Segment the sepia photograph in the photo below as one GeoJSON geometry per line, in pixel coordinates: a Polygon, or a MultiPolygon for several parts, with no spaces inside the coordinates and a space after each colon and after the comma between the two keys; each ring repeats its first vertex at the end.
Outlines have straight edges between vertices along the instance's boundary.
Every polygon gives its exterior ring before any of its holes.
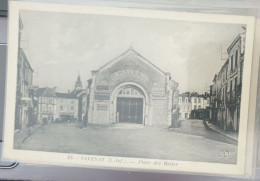
{"type": "MultiPolygon", "coordinates": [[[[29,160],[41,161],[36,156],[38,152],[45,161],[56,162],[43,156],[51,153],[66,155],[67,159],[63,163],[73,160],[87,161],[86,165],[91,165],[90,161],[95,161],[102,165],[131,168],[165,167],[165,170],[175,170],[178,166],[179,162],[213,164],[231,166],[241,166],[245,161],[245,143],[249,89],[249,84],[244,82],[250,82],[250,68],[252,56],[252,41],[254,21],[252,17],[220,16],[211,16],[188,13],[186,20],[181,14],[175,13],[166,17],[167,12],[160,17],[157,11],[152,12],[139,10],[113,10],[86,7],[76,13],[72,6],[72,11],[54,8],[47,9],[36,6],[17,6],[10,18],[17,22],[12,31],[17,41],[10,41],[11,47],[18,54],[8,58],[12,61],[12,77],[8,76],[8,84],[7,91],[16,88],[9,95],[15,104],[12,109],[6,109],[6,116],[10,115],[7,125],[8,145],[4,150],[4,154],[8,155],[7,148],[12,150],[7,157],[24,160],[21,153],[34,153],[29,160]],[[21,154],[14,154],[17,150],[21,154]]],[[[215,167],[210,167],[212,174],[215,167]]]]}

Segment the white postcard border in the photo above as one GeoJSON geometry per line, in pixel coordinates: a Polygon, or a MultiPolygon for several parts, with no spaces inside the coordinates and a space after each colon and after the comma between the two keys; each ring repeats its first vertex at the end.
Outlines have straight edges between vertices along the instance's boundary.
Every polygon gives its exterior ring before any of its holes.
{"type": "Polygon", "coordinates": [[[248,117],[250,90],[252,59],[254,36],[254,30],[255,18],[253,17],[228,15],[206,14],[163,11],[134,9],[121,8],[103,7],[72,5],[40,3],[22,2],[18,2],[10,1],[9,26],[9,40],[7,70],[6,102],[5,109],[5,122],[4,137],[5,139],[3,153],[3,158],[21,161],[26,163],[30,163],[73,166],[100,167],[106,167],[118,169],[135,169],[157,171],[173,171],[201,173],[231,175],[244,175],[246,158],[247,130],[248,124],[253,125],[255,120],[249,120],[248,117]],[[157,19],[179,20],[201,22],[222,23],[243,24],[247,25],[246,40],[246,45],[243,78],[243,90],[242,92],[240,126],[237,157],[237,164],[235,165],[212,163],[194,162],[186,161],[146,159],[118,157],[97,156],[73,154],[61,153],[56,153],[22,150],[17,150],[13,149],[14,126],[16,85],[18,40],[19,24],[19,11],[21,10],[76,13],[89,14],[111,15],[118,16],[137,17],[157,19]],[[129,163],[109,162],[100,162],[85,160],[85,157],[105,158],[105,160],[112,159],[123,159],[129,163]],[[148,161],[152,163],[156,161],[161,162],[172,162],[175,166],[168,166],[149,164],[137,164],[141,160],[148,161]]]}

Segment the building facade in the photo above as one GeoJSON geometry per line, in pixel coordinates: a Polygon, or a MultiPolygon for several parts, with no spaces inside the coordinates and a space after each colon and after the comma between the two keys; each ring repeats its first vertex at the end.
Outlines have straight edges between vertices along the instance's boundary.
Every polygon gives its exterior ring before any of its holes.
{"type": "Polygon", "coordinates": [[[50,123],[55,121],[58,122],[74,121],[78,119],[78,98],[76,94],[70,93],[60,93],[55,91],[56,88],[50,88],[44,87],[46,88],[41,88],[37,89],[36,94],[38,106],[38,119],[40,123],[50,123]]]}
{"type": "Polygon", "coordinates": [[[179,119],[182,120],[189,119],[190,117],[190,116],[192,109],[192,105],[191,101],[190,92],[184,92],[186,93],[179,94],[179,119]]]}
{"type": "Polygon", "coordinates": [[[243,69],[244,62],[245,40],[245,32],[240,34],[236,37],[236,38],[232,43],[228,49],[229,61],[230,61],[229,72],[229,91],[226,97],[227,115],[227,129],[229,130],[238,132],[239,130],[240,114],[240,109],[242,85],[242,81],[243,69]]]}
{"type": "Polygon", "coordinates": [[[36,91],[36,95],[38,106],[38,121],[41,123],[53,122],[57,117],[57,99],[55,91],[56,88],[49,88],[45,87],[47,88],[38,88],[36,91]]]}
{"type": "MultiPolygon", "coordinates": [[[[18,50],[17,71],[17,75],[16,94],[16,98],[15,119],[15,129],[21,129],[25,128],[28,124],[29,126],[33,120],[34,116],[34,110],[31,91],[33,80],[33,70],[29,62],[25,53],[21,47],[20,46],[20,40],[19,43],[18,50]]],[[[20,18],[19,25],[19,40],[21,39],[21,35],[23,27],[23,24],[20,18]]]]}
{"type": "Polygon", "coordinates": [[[210,102],[211,106],[210,113],[210,121],[214,124],[218,125],[221,128],[227,131],[231,131],[238,132],[239,128],[240,116],[241,90],[242,90],[242,80],[244,60],[245,42],[245,32],[239,34],[231,44],[227,50],[228,58],[221,68],[219,72],[214,76],[213,83],[210,88],[210,102]]]}
{"type": "Polygon", "coordinates": [[[175,124],[178,119],[178,83],[171,79],[170,74],[164,72],[143,57],[134,50],[130,49],[97,70],[92,72],[92,79],[88,80],[87,99],[87,120],[89,123],[100,124],[131,123],[147,125],[170,126],[175,124]]]}
{"type": "Polygon", "coordinates": [[[78,118],[78,99],[76,95],[75,94],[67,93],[60,93],[56,92],[57,112],[56,110],[56,119],[58,119],[63,122],[66,121],[76,121],[78,118]]]}
{"type": "Polygon", "coordinates": [[[186,92],[182,94],[179,94],[179,103],[180,115],[179,119],[181,119],[183,120],[191,118],[195,118],[197,116],[192,115],[192,113],[197,113],[192,110],[198,110],[207,109],[209,106],[209,97],[207,93],[203,94],[199,94],[196,92],[186,92]]]}
{"type": "Polygon", "coordinates": [[[207,93],[203,94],[199,94],[196,92],[192,92],[190,95],[191,98],[192,110],[201,109],[206,109],[209,105],[209,97],[207,93]]]}

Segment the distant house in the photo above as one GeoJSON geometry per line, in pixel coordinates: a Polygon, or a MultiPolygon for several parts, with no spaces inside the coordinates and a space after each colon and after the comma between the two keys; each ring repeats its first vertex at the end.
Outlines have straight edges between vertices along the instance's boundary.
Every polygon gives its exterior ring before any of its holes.
{"type": "Polygon", "coordinates": [[[50,88],[44,87],[46,88],[38,88],[36,91],[35,97],[36,97],[38,105],[38,122],[39,120],[41,124],[42,123],[45,121],[50,122],[54,121],[57,117],[57,100],[55,90],[55,88],[50,88]]]}
{"type": "Polygon", "coordinates": [[[199,94],[196,92],[184,92],[186,93],[179,94],[179,110],[180,116],[179,114],[179,119],[183,120],[186,119],[198,117],[190,114],[193,113],[197,112],[192,110],[204,110],[208,108],[209,106],[209,97],[207,93],[203,94],[199,94]]]}
{"type": "Polygon", "coordinates": [[[45,122],[62,121],[72,121],[76,120],[81,121],[83,120],[83,117],[86,111],[86,90],[82,90],[82,84],[80,78],[80,76],[78,76],[75,86],[74,90],[70,92],[66,93],[56,92],[56,88],[48,88],[48,87],[36,89],[35,94],[36,100],[38,104],[38,119],[41,123],[45,122]]]}
{"type": "Polygon", "coordinates": [[[203,94],[198,94],[197,92],[193,92],[190,94],[192,106],[192,110],[201,109],[206,109],[209,105],[209,96],[208,98],[207,93],[203,94]]]}
{"type": "Polygon", "coordinates": [[[57,106],[56,113],[56,120],[58,117],[59,121],[70,121],[77,120],[78,118],[78,99],[76,94],[68,93],[60,93],[56,92],[56,108],[57,106]]]}
{"type": "Polygon", "coordinates": [[[188,119],[190,118],[190,114],[192,109],[192,106],[190,94],[189,92],[186,92],[182,94],[179,94],[179,115],[180,113],[179,118],[181,120],[188,119]]]}

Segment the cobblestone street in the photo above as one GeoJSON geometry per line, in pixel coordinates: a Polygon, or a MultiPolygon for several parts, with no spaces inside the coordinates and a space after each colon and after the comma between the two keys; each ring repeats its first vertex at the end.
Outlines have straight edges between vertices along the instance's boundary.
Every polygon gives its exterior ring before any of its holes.
{"type": "Polygon", "coordinates": [[[236,163],[236,156],[237,146],[229,140],[214,132],[208,131],[204,126],[202,120],[187,120],[182,122],[182,127],[173,129],[146,127],[134,124],[118,124],[108,127],[104,126],[90,125],[86,128],[82,130],[76,123],[66,124],[51,124],[42,126],[20,145],[17,147],[18,149],[33,150],[52,152],[75,153],[82,154],[129,157],[151,158],[160,159],[167,159],[189,161],[213,162],[222,163],[236,163]],[[224,157],[224,153],[230,153],[235,154],[231,157],[224,157]]]}

